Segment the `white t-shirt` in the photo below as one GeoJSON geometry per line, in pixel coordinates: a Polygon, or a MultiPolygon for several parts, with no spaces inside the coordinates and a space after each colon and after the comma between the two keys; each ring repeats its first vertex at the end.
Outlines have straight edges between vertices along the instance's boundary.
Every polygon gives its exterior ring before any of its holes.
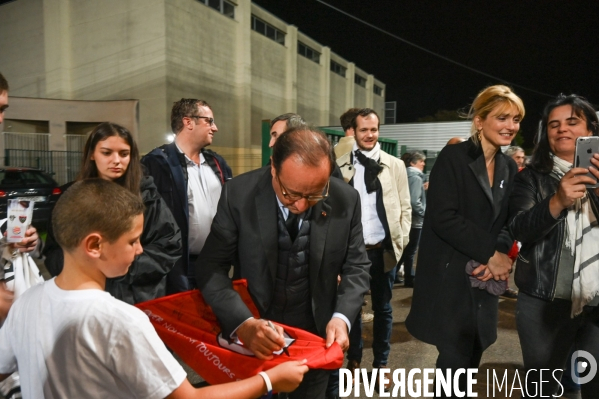
{"type": "Polygon", "coordinates": [[[165,347],[145,314],[140,310],[116,299],[106,292],[94,289],[65,291],[59,288],[53,279],[28,289],[13,305],[4,325],[0,330],[0,374],[9,374],[18,368],[21,378],[21,387],[24,398],[164,398],[174,391],[186,379],[186,373],[165,347]]]}

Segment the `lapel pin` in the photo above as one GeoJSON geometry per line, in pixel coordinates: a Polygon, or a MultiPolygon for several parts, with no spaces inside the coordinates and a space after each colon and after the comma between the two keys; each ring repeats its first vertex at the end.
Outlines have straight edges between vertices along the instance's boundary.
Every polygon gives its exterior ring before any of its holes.
{"type": "Polygon", "coordinates": [[[504,180],[501,180],[500,184],[500,188],[504,188],[503,187],[504,180]]]}
{"type": "Polygon", "coordinates": [[[324,218],[325,217],[327,216],[327,213],[324,211],[322,211],[321,214],[324,218]]]}

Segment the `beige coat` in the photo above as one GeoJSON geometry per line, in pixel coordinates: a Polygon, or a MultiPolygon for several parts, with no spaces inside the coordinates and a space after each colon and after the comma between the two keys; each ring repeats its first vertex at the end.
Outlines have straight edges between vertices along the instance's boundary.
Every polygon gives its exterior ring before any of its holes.
{"type": "Polygon", "coordinates": [[[355,141],[355,140],[354,136],[348,136],[341,138],[335,147],[334,146],[334,151],[337,158],[339,158],[344,155],[352,151],[355,141]]]}
{"type": "MultiPolygon", "coordinates": [[[[392,156],[381,150],[380,160],[380,164],[384,168],[378,175],[383,191],[383,202],[390,231],[391,239],[393,247],[393,253],[386,254],[385,261],[385,272],[391,270],[398,262],[408,242],[411,225],[411,206],[408,182],[406,169],[404,163],[397,158],[392,156]]],[[[338,158],[337,162],[342,172],[344,180],[348,182],[354,177],[355,169],[351,162],[351,153],[347,153],[338,158]]]]}

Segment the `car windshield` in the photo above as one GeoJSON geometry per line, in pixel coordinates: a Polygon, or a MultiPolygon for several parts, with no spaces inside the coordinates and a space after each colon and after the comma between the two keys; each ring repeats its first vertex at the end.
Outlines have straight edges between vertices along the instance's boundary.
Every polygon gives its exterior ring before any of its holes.
{"type": "Polygon", "coordinates": [[[48,176],[38,171],[0,171],[0,185],[5,186],[21,186],[31,184],[54,184],[53,180],[48,176]]]}

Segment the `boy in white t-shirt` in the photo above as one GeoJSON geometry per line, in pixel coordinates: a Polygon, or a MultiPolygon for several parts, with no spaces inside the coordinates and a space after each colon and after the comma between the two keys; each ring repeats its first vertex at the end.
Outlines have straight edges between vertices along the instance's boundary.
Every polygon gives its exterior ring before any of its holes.
{"type": "Polygon", "coordinates": [[[135,256],[143,252],[139,239],[143,229],[143,202],[139,197],[115,183],[98,179],[90,179],[76,183],[62,195],[53,212],[53,222],[56,239],[64,251],[64,270],[56,278],[31,288],[15,302],[0,333],[0,381],[18,368],[21,376],[23,398],[204,398],[256,398],[272,389],[287,392],[296,388],[308,368],[303,362],[291,361],[242,381],[196,389],[187,380],[185,371],[167,350],[144,313],[138,309],[114,298],[104,291],[106,278],[118,277],[126,273],[135,256]]]}

